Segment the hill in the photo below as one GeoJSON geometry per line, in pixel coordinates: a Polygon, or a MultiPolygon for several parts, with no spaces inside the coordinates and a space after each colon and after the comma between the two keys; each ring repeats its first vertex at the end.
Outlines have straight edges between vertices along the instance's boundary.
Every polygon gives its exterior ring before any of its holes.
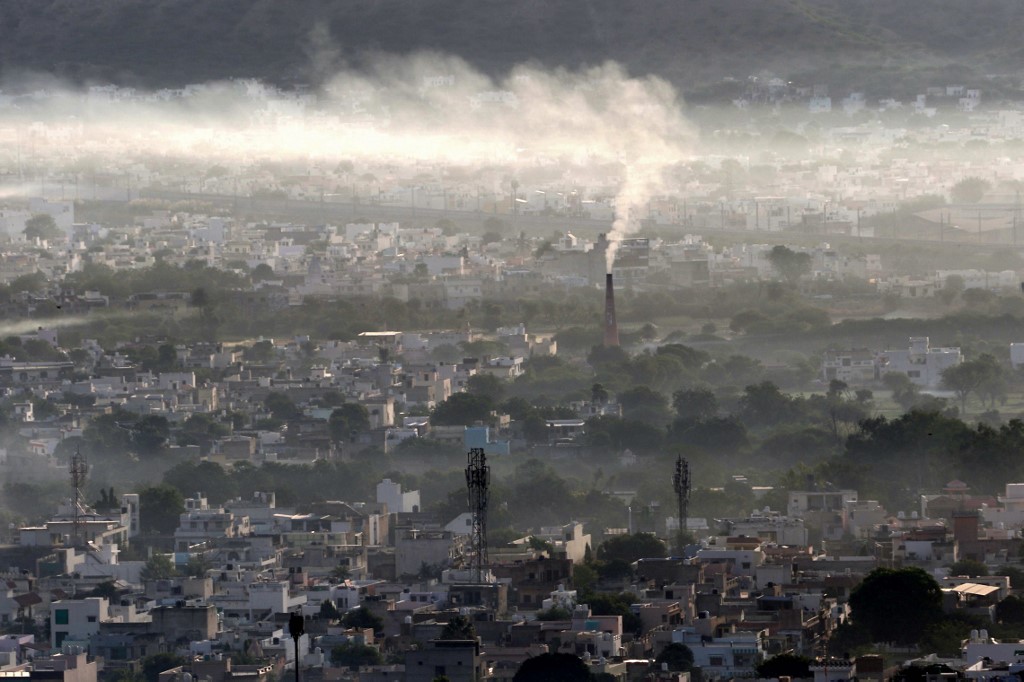
{"type": "Polygon", "coordinates": [[[7,80],[28,73],[52,74],[74,82],[107,82],[161,87],[228,77],[258,77],[280,83],[315,82],[339,65],[360,66],[374,54],[434,50],[459,55],[485,72],[497,74],[522,61],[574,68],[611,59],[624,63],[631,72],[659,74],[685,90],[713,96],[723,76],[741,78],[767,69],[810,82],[829,82],[840,87],[859,87],[881,96],[919,90],[923,83],[979,79],[983,73],[1012,71],[1024,64],[1024,50],[1016,39],[1024,27],[1024,5],[1014,0],[902,0],[896,3],[871,0],[504,0],[181,0],[5,0],[0,5],[0,77],[7,80]]]}

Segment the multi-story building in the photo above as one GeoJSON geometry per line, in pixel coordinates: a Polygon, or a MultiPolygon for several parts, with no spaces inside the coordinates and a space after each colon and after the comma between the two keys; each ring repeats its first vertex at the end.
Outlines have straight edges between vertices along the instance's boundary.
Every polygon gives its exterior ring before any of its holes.
{"type": "Polygon", "coordinates": [[[190,547],[215,539],[235,538],[247,536],[250,532],[248,517],[237,515],[220,507],[211,507],[202,493],[197,493],[191,498],[186,499],[186,511],[179,516],[179,525],[175,532],[175,546],[177,552],[188,552],[190,547]]]}
{"type": "Polygon", "coordinates": [[[878,373],[881,377],[889,373],[905,374],[914,384],[934,388],[940,385],[943,371],[964,362],[959,348],[932,348],[927,337],[911,337],[909,349],[903,350],[887,350],[880,353],[878,360],[878,373]]]}
{"type": "Polygon", "coordinates": [[[51,647],[60,648],[66,640],[87,644],[90,638],[100,631],[100,622],[108,619],[109,603],[105,597],[91,597],[81,600],[64,600],[56,601],[51,604],[50,617],[51,647]]]}
{"type": "Polygon", "coordinates": [[[872,381],[877,378],[876,361],[874,353],[866,349],[855,349],[851,350],[827,350],[824,354],[822,364],[822,377],[825,382],[837,380],[852,384],[859,384],[872,381]]]}

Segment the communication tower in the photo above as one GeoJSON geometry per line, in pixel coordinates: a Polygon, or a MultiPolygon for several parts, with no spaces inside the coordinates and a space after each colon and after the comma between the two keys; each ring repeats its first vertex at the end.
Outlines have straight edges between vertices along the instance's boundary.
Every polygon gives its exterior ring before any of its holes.
{"type": "Polygon", "coordinates": [[[488,557],[486,520],[489,494],[489,468],[486,463],[486,456],[483,448],[471,448],[468,453],[468,465],[466,469],[466,477],[469,507],[472,514],[472,530],[470,540],[470,566],[477,583],[482,582],[482,573],[488,562],[488,557]]]}
{"type": "Polygon", "coordinates": [[[675,465],[675,472],[673,476],[673,488],[677,497],[678,511],[678,526],[676,548],[677,555],[682,556],[686,538],[688,504],[691,490],[690,471],[688,461],[680,454],[675,465]]]}
{"type": "Polygon", "coordinates": [[[84,486],[88,472],[88,464],[78,448],[71,460],[69,470],[73,488],[72,509],[73,519],[72,541],[75,547],[85,544],[85,505],[82,490],[84,486]]]}

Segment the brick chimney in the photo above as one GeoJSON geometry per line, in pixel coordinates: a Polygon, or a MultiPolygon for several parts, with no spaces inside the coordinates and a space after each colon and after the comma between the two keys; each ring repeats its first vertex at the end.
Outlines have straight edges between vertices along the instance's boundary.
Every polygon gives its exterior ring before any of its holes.
{"type": "Polygon", "coordinates": [[[613,275],[607,272],[606,277],[605,316],[604,343],[605,347],[619,346],[619,336],[615,310],[613,279],[613,275]]]}

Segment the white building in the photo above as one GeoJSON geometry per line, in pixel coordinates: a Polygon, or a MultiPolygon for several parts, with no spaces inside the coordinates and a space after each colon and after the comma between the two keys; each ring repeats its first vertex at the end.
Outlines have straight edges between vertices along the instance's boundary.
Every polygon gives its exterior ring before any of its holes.
{"type": "Polygon", "coordinates": [[[874,354],[866,349],[852,349],[850,350],[827,350],[824,354],[822,364],[822,377],[824,381],[838,380],[850,384],[859,384],[876,380],[876,360],[874,354]]]}
{"type": "Polygon", "coordinates": [[[99,632],[100,622],[108,619],[109,603],[106,597],[90,597],[80,600],[64,600],[56,601],[51,604],[50,615],[51,646],[55,648],[61,647],[65,640],[87,643],[90,637],[99,632]]]}
{"type": "Polygon", "coordinates": [[[179,525],[175,532],[175,546],[177,552],[188,552],[191,547],[214,539],[234,538],[248,536],[250,532],[249,517],[237,515],[220,507],[211,507],[201,493],[196,493],[193,497],[185,500],[186,511],[179,515],[179,525]]]}
{"type": "Polygon", "coordinates": [[[1017,369],[1024,364],[1024,343],[1010,343],[1010,359],[1013,369],[1017,369]]]}
{"type": "Polygon", "coordinates": [[[756,511],[745,519],[726,519],[730,535],[737,536],[757,537],[779,545],[796,546],[806,546],[808,542],[808,532],[802,519],[784,516],[777,512],[766,509],[762,511],[756,511]]]}
{"type": "Polygon", "coordinates": [[[909,349],[903,350],[889,350],[879,353],[879,374],[883,376],[888,373],[904,374],[915,384],[931,388],[937,387],[941,384],[942,372],[963,362],[963,357],[959,348],[932,348],[927,337],[911,337],[909,349]]]}
{"type": "Polygon", "coordinates": [[[766,657],[767,630],[744,632],[727,633],[720,637],[715,637],[705,633],[704,622],[710,622],[710,619],[697,620],[694,627],[678,628],[670,632],[671,642],[685,644],[690,648],[694,655],[694,665],[698,667],[708,679],[726,679],[750,677],[756,677],[755,669],[766,657]]]}
{"type": "Polygon", "coordinates": [[[981,513],[985,522],[996,528],[1003,528],[1007,529],[1024,527],[1024,483],[1007,483],[1005,487],[1005,495],[997,497],[1000,507],[983,507],[981,513]]]}
{"type": "Polygon", "coordinates": [[[414,491],[402,492],[402,484],[393,482],[389,479],[385,479],[376,485],[376,502],[386,504],[389,512],[394,513],[411,513],[420,511],[420,491],[414,491]]]}

